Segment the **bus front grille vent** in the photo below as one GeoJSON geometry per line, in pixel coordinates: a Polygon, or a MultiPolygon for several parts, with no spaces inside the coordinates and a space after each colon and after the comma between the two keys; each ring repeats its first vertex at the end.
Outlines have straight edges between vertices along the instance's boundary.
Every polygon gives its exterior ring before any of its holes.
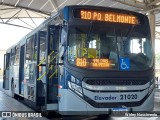
{"type": "Polygon", "coordinates": [[[85,82],[90,85],[127,85],[125,86],[130,85],[143,85],[147,83],[149,81],[142,79],[135,80],[133,79],[87,79],[85,82]]]}

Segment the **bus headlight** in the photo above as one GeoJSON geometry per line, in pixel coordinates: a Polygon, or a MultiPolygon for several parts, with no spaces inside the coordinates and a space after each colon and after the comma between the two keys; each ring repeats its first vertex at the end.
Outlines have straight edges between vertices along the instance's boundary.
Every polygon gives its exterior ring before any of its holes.
{"type": "Polygon", "coordinates": [[[82,87],[72,82],[68,81],[68,85],[71,90],[75,91],[78,95],[83,96],[82,93],[82,87]]]}
{"type": "Polygon", "coordinates": [[[148,89],[148,94],[149,96],[155,87],[155,85],[153,81],[148,89]]]}

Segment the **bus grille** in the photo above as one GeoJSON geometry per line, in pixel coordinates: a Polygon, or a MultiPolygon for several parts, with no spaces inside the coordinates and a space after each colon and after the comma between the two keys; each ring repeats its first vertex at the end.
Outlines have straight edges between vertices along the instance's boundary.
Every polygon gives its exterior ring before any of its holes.
{"type": "Polygon", "coordinates": [[[87,84],[92,85],[143,85],[147,83],[149,81],[142,79],[135,80],[133,79],[124,79],[120,78],[122,79],[87,79],[86,82],[87,84]]]}

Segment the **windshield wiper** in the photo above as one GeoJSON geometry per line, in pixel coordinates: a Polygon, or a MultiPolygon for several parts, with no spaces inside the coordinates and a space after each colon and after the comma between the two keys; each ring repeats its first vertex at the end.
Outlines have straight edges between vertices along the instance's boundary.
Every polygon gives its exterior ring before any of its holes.
{"type": "Polygon", "coordinates": [[[93,27],[94,23],[93,25],[94,21],[91,21],[90,24],[89,30],[87,34],[87,43],[89,41],[93,27]]]}
{"type": "Polygon", "coordinates": [[[130,38],[131,34],[133,31],[135,27],[135,25],[133,25],[129,30],[126,35],[127,38],[124,40],[126,41],[130,38]]]}

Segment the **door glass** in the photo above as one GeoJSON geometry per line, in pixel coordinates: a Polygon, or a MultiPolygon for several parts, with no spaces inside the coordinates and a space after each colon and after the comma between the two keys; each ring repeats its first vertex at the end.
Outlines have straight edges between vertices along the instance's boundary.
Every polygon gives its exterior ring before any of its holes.
{"type": "Polygon", "coordinates": [[[47,103],[56,103],[58,102],[57,98],[58,92],[58,74],[57,70],[58,71],[56,63],[57,63],[58,47],[59,34],[59,30],[54,26],[55,27],[50,26],[49,31],[49,36],[48,40],[49,38],[48,42],[49,40],[48,47],[48,77],[47,81],[48,79],[47,94],[47,103]]]}
{"type": "Polygon", "coordinates": [[[4,54],[4,64],[3,71],[4,69],[3,74],[3,88],[5,89],[6,76],[6,54],[4,54]]]}
{"type": "Polygon", "coordinates": [[[39,78],[41,75],[41,79],[43,83],[46,83],[46,76],[44,75],[46,71],[46,34],[41,34],[40,38],[40,42],[38,43],[40,43],[39,56],[39,67],[40,65],[39,69],[40,67],[39,72],[39,78]]]}
{"type": "Polygon", "coordinates": [[[20,54],[20,64],[21,68],[20,66],[19,71],[20,75],[19,73],[20,83],[18,84],[20,84],[19,88],[20,86],[20,94],[24,95],[24,63],[25,55],[24,57],[25,53],[25,45],[23,45],[22,47],[21,45],[20,54]]]}
{"type": "Polygon", "coordinates": [[[7,53],[5,57],[5,63],[4,68],[5,66],[4,71],[4,81],[3,85],[5,86],[3,86],[7,91],[9,88],[9,79],[10,69],[10,65],[9,67],[10,63],[10,53],[7,53]]]}
{"type": "Polygon", "coordinates": [[[46,88],[46,32],[42,31],[39,31],[38,37],[39,41],[38,43],[39,43],[38,47],[39,46],[37,50],[39,51],[39,57],[37,62],[39,63],[37,63],[38,69],[37,84],[37,104],[41,106],[44,106],[45,104],[46,88]]]}

